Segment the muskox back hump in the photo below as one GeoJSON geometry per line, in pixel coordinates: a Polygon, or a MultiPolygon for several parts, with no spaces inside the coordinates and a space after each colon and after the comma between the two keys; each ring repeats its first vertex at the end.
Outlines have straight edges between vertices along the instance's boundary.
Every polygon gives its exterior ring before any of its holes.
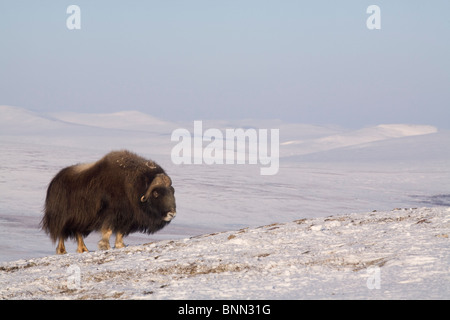
{"type": "Polygon", "coordinates": [[[77,174],[81,173],[90,169],[97,163],[95,162],[91,162],[93,163],[85,163],[72,166],[72,170],[77,174]]]}

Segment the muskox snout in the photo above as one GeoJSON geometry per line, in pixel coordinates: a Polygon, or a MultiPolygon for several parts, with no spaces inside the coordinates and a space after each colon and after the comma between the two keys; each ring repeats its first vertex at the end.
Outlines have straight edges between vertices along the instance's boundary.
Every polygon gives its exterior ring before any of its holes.
{"type": "Polygon", "coordinates": [[[176,213],[176,211],[171,211],[167,213],[163,220],[167,222],[171,221],[174,217],[175,219],[176,213]]]}

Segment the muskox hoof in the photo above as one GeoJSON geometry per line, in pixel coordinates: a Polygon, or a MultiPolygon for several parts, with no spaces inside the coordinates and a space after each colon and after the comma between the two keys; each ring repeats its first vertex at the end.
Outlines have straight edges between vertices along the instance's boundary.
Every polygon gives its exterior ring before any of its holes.
{"type": "Polygon", "coordinates": [[[116,249],[125,248],[126,247],[124,243],[123,242],[121,243],[116,243],[115,246],[116,249]]]}
{"type": "Polygon", "coordinates": [[[60,250],[59,247],[56,251],[56,252],[58,255],[67,254],[67,251],[64,249],[60,250]]]}
{"type": "Polygon", "coordinates": [[[67,254],[67,252],[65,248],[64,241],[64,239],[62,238],[60,238],[56,249],[56,253],[59,255],[63,254],[67,254]]]}
{"type": "Polygon", "coordinates": [[[98,248],[101,250],[107,250],[111,249],[109,242],[101,240],[98,243],[98,248]]]}

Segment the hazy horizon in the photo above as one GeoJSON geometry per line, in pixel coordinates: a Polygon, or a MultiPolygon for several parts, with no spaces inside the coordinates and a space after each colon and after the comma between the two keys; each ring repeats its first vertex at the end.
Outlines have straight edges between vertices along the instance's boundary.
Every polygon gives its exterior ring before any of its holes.
{"type": "Polygon", "coordinates": [[[169,121],[186,121],[215,119],[278,119],[288,122],[336,125],[357,128],[384,123],[400,123],[433,125],[441,129],[450,129],[450,42],[449,2],[439,0],[429,4],[418,1],[347,1],[343,2],[322,1],[305,4],[298,1],[273,2],[269,1],[174,1],[170,2],[152,1],[25,1],[6,1],[0,4],[0,36],[2,43],[0,54],[0,105],[10,105],[45,113],[53,112],[106,113],[135,110],[169,121]],[[380,7],[381,30],[369,30],[365,23],[371,15],[365,11],[372,4],[380,7]],[[66,11],[70,5],[80,6],[80,30],[69,30],[66,23],[70,15],[66,11]]]}

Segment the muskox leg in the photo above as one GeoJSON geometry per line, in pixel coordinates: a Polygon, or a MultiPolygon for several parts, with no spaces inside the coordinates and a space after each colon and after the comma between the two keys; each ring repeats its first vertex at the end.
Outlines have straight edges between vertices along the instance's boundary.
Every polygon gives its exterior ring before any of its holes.
{"type": "Polygon", "coordinates": [[[86,246],[83,240],[83,238],[81,234],[79,233],[76,234],[77,244],[77,253],[89,252],[89,251],[86,246]]]}
{"type": "Polygon", "coordinates": [[[119,232],[116,232],[115,248],[124,248],[125,246],[125,244],[123,242],[123,234],[119,232]]]}
{"type": "Polygon", "coordinates": [[[112,235],[112,230],[108,228],[102,228],[101,233],[102,231],[102,239],[98,242],[98,246],[100,250],[107,250],[111,249],[109,240],[111,235],[112,235]]]}
{"type": "Polygon", "coordinates": [[[67,252],[65,248],[64,242],[64,238],[60,237],[59,240],[56,250],[56,253],[59,254],[66,254],[67,252]]]}

